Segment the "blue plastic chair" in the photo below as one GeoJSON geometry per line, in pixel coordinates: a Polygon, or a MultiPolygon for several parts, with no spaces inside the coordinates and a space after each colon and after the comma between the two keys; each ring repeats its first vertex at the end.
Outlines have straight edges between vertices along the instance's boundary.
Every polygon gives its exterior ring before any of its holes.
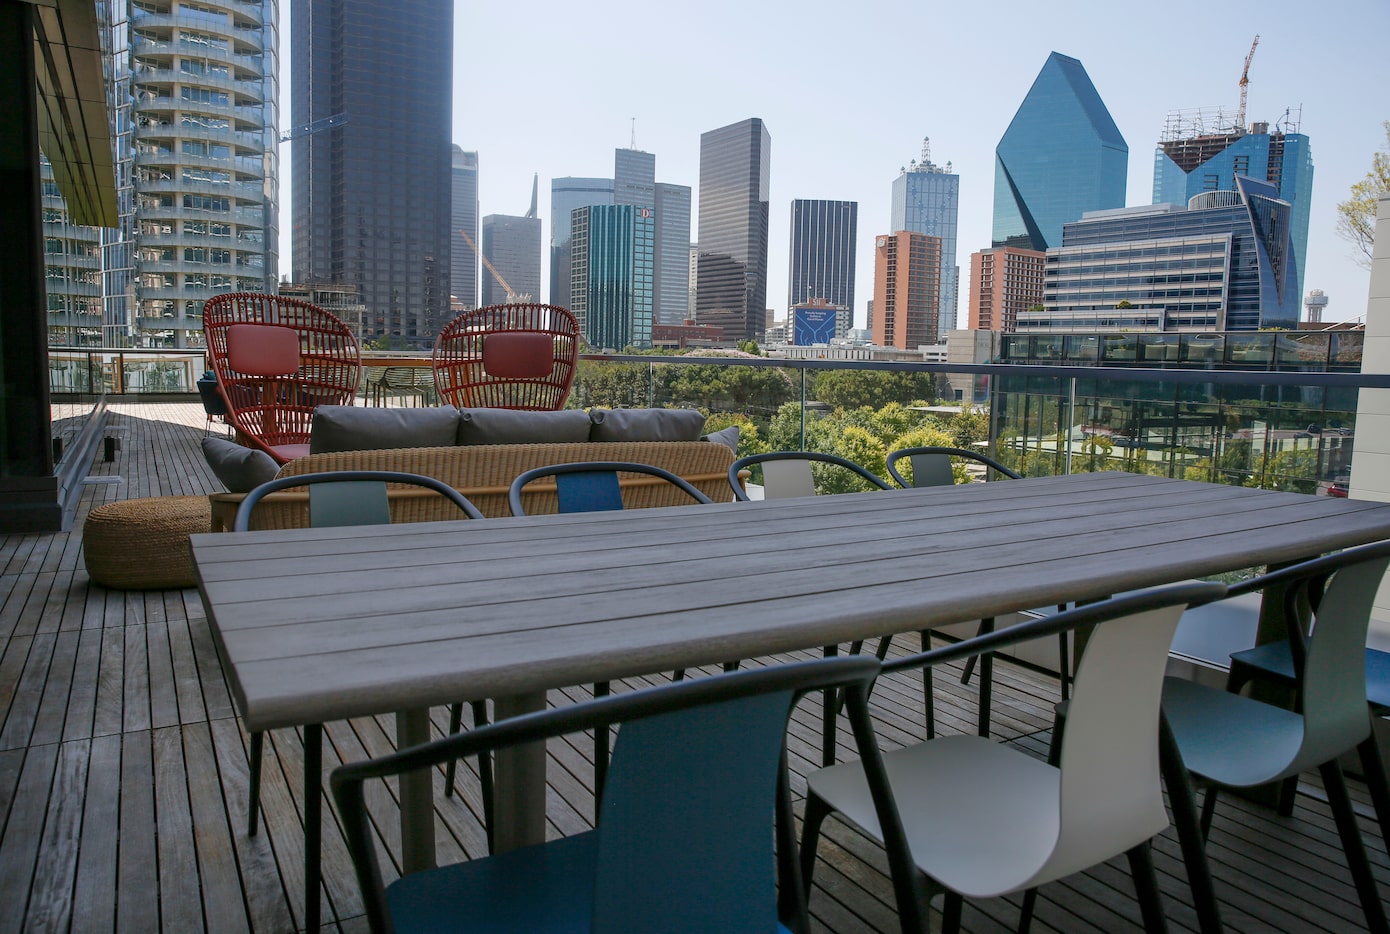
{"type": "MultiPolygon", "coordinates": [[[[845,686],[855,721],[868,724],[867,691],[880,666],[871,658],[836,658],[735,672],[602,698],[511,719],[374,760],[344,765],[332,772],[331,784],[361,889],[366,917],[373,931],[421,931],[714,932],[805,931],[809,928],[796,860],[793,818],[785,764],[785,729],[794,703],[805,691],[845,686]],[[592,729],[601,730],[611,723],[621,724],[595,830],[502,854],[408,875],[384,888],[363,786],[368,779],[386,778],[468,756],[592,729]]],[[[871,732],[860,751],[867,762],[879,763],[871,732]]]]}
{"type": "MultiPolygon", "coordinates": [[[[1374,597],[1390,563],[1390,543],[1378,543],[1294,565],[1239,585],[1241,591],[1281,589],[1295,675],[1296,707],[1290,711],[1246,696],[1171,677],[1164,682],[1163,709],[1174,751],[1187,771],[1207,788],[1198,828],[1179,818],[1179,830],[1188,838],[1184,845],[1199,847],[1208,834],[1219,788],[1250,788],[1288,779],[1313,768],[1319,769],[1349,866],[1370,930],[1387,931],[1385,912],[1365,852],[1338,758],[1354,749],[1362,752],[1367,777],[1384,831],[1390,794],[1372,733],[1366,690],[1365,640],[1374,597]],[[1299,623],[1312,614],[1311,634],[1304,645],[1299,623]]],[[[1216,912],[1204,866],[1194,883],[1200,910],[1216,912]]],[[[1174,799],[1175,816],[1192,806],[1174,799]]]]}

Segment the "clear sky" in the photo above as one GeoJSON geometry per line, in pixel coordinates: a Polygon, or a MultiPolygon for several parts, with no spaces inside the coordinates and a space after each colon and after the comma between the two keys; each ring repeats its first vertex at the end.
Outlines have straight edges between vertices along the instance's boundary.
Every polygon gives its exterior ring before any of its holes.
{"type": "MultiPolygon", "coordinates": [[[[454,13],[453,142],[479,153],[481,214],[524,214],[529,204],[532,173],[538,173],[545,242],[549,235],[549,180],[561,176],[613,176],[613,149],[629,146],[635,116],[636,148],[656,154],[656,180],[692,187],[692,241],[698,237],[699,136],[705,131],[751,117],[762,117],[771,135],[771,166],[768,306],[786,313],[790,203],[795,198],[850,200],[860,203],[855,318],[861,327],[873,288],[872,237],[889,231],[891,182],[930,136],[933,162],[951,164],[960,177],[958,325],[965,326],[970,253],[990,245],[995,147],[1050,51],[1080,59],[1129,146],[1128,205],[1151,203],[1154,149],[1170,110],[1222,107],[1234,114],[1244,59],[1257,32],[1261,37],[1249,74],[1247,120],[1277,122],[1287,111],[1309,137],[1315,167],[1305,288],[1327,292],[1329,320],[1355,319],[1365,314],[1369,273],[1353,263],[1353,247],[1335,234],[1336,206],[1369,168],[1373,152],[1385,144],[1382,121],[1390,119],[1390,0],[1259,0],[1255,2],[1075,0],[1051,4],[1005,0],[989,4],[914,2],[864,4],[813,0],[703,0],[699,3],[595,0],[589,3],[459,2],[454,13]]],[[[288,172],[282,174],[282,204],[289,207],[288,172]]]]}

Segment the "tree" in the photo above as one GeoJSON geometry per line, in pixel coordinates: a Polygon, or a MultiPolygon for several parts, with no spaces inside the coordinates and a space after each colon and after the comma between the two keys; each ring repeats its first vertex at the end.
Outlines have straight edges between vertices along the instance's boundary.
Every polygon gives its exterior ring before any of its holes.
{"type": "Polygon", "coordinates": [[[1373,155],[1371,168],[1364,178],[1351,186],[1349,199],[1337,205],[1337,233],[1355,245],[1360,252],[1355,258],[1359,265],[1369,269],[1371,264],[1378,204],[1380,197],[1390,192],[1390,121],[1385,121],[1383,125],[1386,135],[1386,147],[1373,155]]]}
{"type": "Polygon", "coordinates": [[[910,372],[892,372],[861,369],[823,370],[815,375],[812,390],[816,399],[833,407],[850,409],[864,406],[879,409],[894,401],[908,403],[933,398],[935,387],[931,374],[910,372]]]}

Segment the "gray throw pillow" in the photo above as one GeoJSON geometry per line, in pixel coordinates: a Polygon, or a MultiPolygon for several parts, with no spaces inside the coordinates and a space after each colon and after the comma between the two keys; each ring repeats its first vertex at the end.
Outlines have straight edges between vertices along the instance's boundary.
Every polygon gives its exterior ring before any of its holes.
{"type": "Polygon", "coordinates": [[[705,415],[697,409],[593,409],[590,413],[592,424],[588,440],[596,442],[693,441],[701,437],[706,419],[705,415]]]}
{"type": "Polygon", "coordinates": [[[590,423],[588,414],[582,410],[534,411],[493,408],[464,408],[459,411],[457,441],[459,445],[535,443],[579,443],[589,441],[590,423]]]}
{"type": "Polygon", "coordinates": [[[246,493],[263,483],[275,478],[280,466],[266,453],[258,449],[245,447],[225,439],[214,437],[205,437],[202,441],[202,449],[206,460],[218,480],[232,493],[246,493]]]}
{"type": "Polygon", "coordinates": [[[448,404],[436,407],[387,408],[327,405],[320,405],[315,409],[310,429],[310,453],[318,453],[405,448],[454,446],[458,425],[458,410],[448,404]]]}
{"type": "Polygon", "coordinates": [[[727,446],[732,451],[737,453],[737,449],[740,435],[739,425],[733,425],[719,431],[703,436],[706,441],[723,444],[727,446]]]}

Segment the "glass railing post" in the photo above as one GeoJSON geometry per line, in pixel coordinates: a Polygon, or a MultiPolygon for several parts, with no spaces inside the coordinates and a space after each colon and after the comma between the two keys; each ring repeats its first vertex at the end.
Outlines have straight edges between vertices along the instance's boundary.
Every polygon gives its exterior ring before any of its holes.
{"type": "Polygon", "coordinates": [[[1077,379],[1073,376],[1069,381],[1068,415],[1066,423],[1066,435],[1065,474],[1070,475],[1072,471],[1073,437],[1075,431],[1076,397],[1077,379]]]}
{"type": "Polygon", "coordinates": [[[800,450],[806,450],[806,408],[807,404],[806,371],[805,367],[799,368],[800,374],[800,450]]]}

